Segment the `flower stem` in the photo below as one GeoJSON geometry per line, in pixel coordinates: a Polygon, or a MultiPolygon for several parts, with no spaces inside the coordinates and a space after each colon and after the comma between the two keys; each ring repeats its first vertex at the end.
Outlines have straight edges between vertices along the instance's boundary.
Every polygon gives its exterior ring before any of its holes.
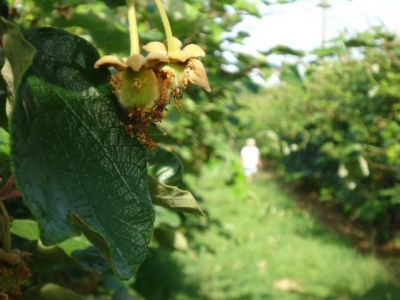
{"type": "Polygon", "coordinates": [[[155,0],[158,9],[163,25],[167,41],[168,52],[177,51],[180,49],[176,49],[176,47],[174,43],[172,31],[168,18],[165,8],[161,0],[155,0]]]}
{"type": "Polygon", "coordinates": [[[129,24],[130,40],[130,53],[131,55],[136,54],[140,54],[140,49],[139,36],[138,32],[136,15],[135,4],[135,0],[127,0],[128,10],[128,20],[129,24]]]}

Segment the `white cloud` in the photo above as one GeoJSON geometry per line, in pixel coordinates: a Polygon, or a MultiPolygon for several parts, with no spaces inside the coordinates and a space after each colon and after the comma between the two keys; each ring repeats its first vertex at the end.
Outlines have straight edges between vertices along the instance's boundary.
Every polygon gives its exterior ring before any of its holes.
{"type": "MultiPolygon", "coordinates": [[[[283,44],[295,48],[303,50],[310,50],[321,45],[322,27],[322,10],[317,5],[321,0],[300,0],[292,4],[271,6],[273,7],[262,7],[263,18],[259,19],[252,17],[246,17],[244,22],[238,25],[236,30],[243,30],[249,32],[250,36],[246,41],[245,46],[240,46],[235,49],[255,54],[259,50],[266,50],[278,44],[283,44]]],[[[398,16],[400,12],[400,0],[331,0],[331,7],[327,12],[327,39],[333,38],[346,28],[350,32],[357,32],[365,30],[372,26],[378,25],[382,25],[392,31],[400,32],[400,19],[398,16]]]]}

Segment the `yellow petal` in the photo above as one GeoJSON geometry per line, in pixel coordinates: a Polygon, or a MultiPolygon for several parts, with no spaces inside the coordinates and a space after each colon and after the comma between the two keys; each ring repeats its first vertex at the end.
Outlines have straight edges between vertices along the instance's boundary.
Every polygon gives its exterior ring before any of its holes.
{"type": "Polygon", "coordinates": [[[153,60],[161,62],[167,62],[169,61],[168,56],[166,52],[165,53],[157,52],[150,52],[146,57],[148,63],[151,60],[153,60]]]}
{"type": "Polygon", "coordinates": [[[139,54],[134,54],[127,58],[127,59],[125,63],[128,66],[133,70],[137,72],[139,71],[146,62],[146,58],[139,54]]]}
{"type": "Polygon", "coordinates": [[[195,58],[196,57],[204,57],[205,55],[205,53],[203,49],[199,46],[195,44],[190,44],[186,46],[185,46],[182,51],[186,53],[187,56],[195,58]]]}
{"type": "Polygon", "coordinates": [[[176,50],[180,50],[182,46],[182,44],[180,40],[178,38],[174,37],[173,38],[173,43],[175,52],[176,50]]]}
{"type": "Polygon", "coordinates": [[[186,62],[190,57],[184,51],[180,50],[180,51],[169,52],[168,54],[170,59],[175,60],[182,62],[186,62]]]}
{"type": "Polygon", "coordinates": [[[190,59],[188,64],[189,70],[189,80],[190,82],[203,88],[208,92],[211,92],[211,89],[208,80],[206,72],[204,66],[200,60],[196,59],[190,59]]]}
{"type": "Polygon", "coordinates": [[[127,65],[123,63],[120,59],[114,56],[111,55],[107,55],[102,57],[96,61],[94,66],[95,68],[99,68],[102,66],[110,66],[114,67],[119,70],[125,70],[127,69],[127,65]]]}
{"type": "Polygon", "coordinates": [[[160,42],[151,42],[142,47],[144,50],[150,53],[156,52],[157,53],[167,53],[167,50],[164,44],[160,42]]]}

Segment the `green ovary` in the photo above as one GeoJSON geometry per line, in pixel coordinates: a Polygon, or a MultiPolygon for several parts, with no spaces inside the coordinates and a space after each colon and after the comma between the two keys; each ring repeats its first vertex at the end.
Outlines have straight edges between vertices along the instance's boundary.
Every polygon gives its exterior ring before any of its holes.
{"type": "Polygon", "coordinates": [[[153,70],[146,69],[135,72],[128,69],[117,74],[117,82],[115,89],[118,100],[120,104],[126,111],[131,112],[138,108],[151,108],[160,96],[160,90],[158,80],[153,70]]]}
{"type": "Polygon", "coordinates": [[[174,80],[173,80],[171,88],[174,89],[180,87],[182,88],[181,83],[182,85],[182,80],[184,75],[185,67],[185,65],[179,64],[168,64],[168,66],[171,70],[174,76],[174,80]]]}

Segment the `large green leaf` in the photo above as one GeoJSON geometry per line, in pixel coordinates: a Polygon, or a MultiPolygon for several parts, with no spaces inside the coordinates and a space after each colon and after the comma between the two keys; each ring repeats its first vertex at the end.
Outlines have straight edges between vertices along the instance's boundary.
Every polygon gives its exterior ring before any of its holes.
{"type": "Polygon", "coordinates": [[[145,148],[127,135],[122,126],[121,110],[107,83],[108,72],[92,68],[98,57],[97,51],[83,39],[61,30],[48,28],[32,30],[26,33],[27,40],[37,48],[37,53],[31,66],[18,89],[11,122],[11,153],[16,180],[25,202],[39,222],[43,242],[48,245],[58,243],[82,231],[95,246],[106,256],[114,270],[123,278],[129,278],[144,259],[153,230],[154,212],[148,190],[145,148]]]}

